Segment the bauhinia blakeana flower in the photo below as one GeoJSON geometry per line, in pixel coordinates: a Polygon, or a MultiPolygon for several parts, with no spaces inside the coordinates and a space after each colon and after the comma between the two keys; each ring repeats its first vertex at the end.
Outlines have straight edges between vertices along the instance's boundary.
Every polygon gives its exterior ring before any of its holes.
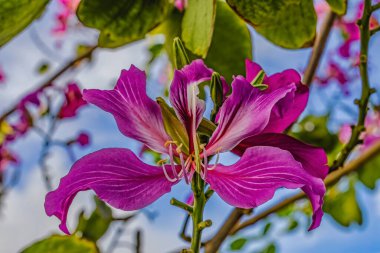
{"type": "Polygon", "coordinates": [[[48,215],[54,215],[62,221],[60,227],[64,232],[69,233],[66,225],[67,213],[72,200],[78,192],[91,189],[103,200],[112,206],[127,211],[143,208],[158,199],[182,179],[188,183],[197,172],[223,200],[233,206],[244,208],[253,208],[271,199],[278,188],[300,188],[309,196],[314,212],[311,229],[318,227],[323,213],[321,209],[325,192],[323,180],[328,171],[326,155],[322,149],[310,146],[281,133],[295,121],[304,109],[308,98],[308,88],[301,83],[299,74],[292,69],[268,77],[257,64],[247,61],[247,76],[236,76],[232,83],[232,92],[228,97],[229,87],[221,77],[224,101],[213,122],[204,118],[205,102],[198,97],[198,85],[202,82],[210,80],[213,73],[201,60],[197,60],[175,72],[173,81],[170,88],[170,107],[163,98],[155,101],[146,95],[146,77],[144,72],[133,66],[128,70],[123,70],[115,88],[111,90],[84,90],[84,99],[113,115],[121,132],[128,137],[138,140],[152,150],[168,155],[168,161],[161,161],[158,167],[146,164],[128,149],[118,148],[103,149],[85,156],[75,163],[69,173],[61,181],[57,189],[46,196],[45,208],[48,215]],[[219,153],[231,151],[241,156],[240,160],[232,165],[226,166],[218,163],[219,153]],[[201,143],[201,135],[207,135],[210,140],[206,143],[201,143]],[[209,164],[209,158],[216,155],[216,164],[209,164]],[[196,166],[195,159],[201,160],[201,165],[196,166]]]}

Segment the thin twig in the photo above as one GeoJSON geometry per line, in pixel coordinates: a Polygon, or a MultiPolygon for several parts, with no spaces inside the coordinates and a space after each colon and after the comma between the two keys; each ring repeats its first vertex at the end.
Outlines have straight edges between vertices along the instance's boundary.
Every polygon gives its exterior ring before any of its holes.
{"type": "MultiPolygon", "coordinates": [[[[90,48],[89,49],[86,53],[82,54],[73,60],[69,62],[61,68],[50,78],[44,82],[32,91],[25,93],[29,94],[33,92],[33,91],[42,90],[48,87],[57,79],[68,70],[78,65],[80,62],[89,57],[98,46],[94,46],[90,48]]],[[[18,104],[15,104],[6,111],[0,116],[0,123],[4,120],[14,112],[17,110],[18,104]]]]}
{"type": "Polygon", "coordinates": [[[370,35],[372,36],[378,32],[380,31],[380,25],[376,27],[372,29],[371,28],[370,35]]]}
{"type": "Polygon", "coordinates": [[[244,210],[239,208],[234,208],[233,210],[216,234],[205,246],[205,253],[210,252],[208,253],[214,252],[218,249],[225,239],[229,234],[231,229],[232,228],[236,225],[244,214],[244,210]]]}
{"type": "Polygon", "coordinates": [[[378,4],[373,5],[371,9],[371,12],[375,11],[379,9],[380,9],[380,3],[376,3],[378,4]]]}
{"type": "Polygon", "coordinates": [[[370,30],[369,25],[371,14],[371,0],[365,0],[364,8],[362,16],[358,23],[360,30],[360,64],[359,64],[361,80],[362,88],[360,100],[359,99],[355,100],[355,104],[357,104],[359,109],[359,114],[356,125],[352,129],[352,133],[350,139],[339,154],[337,158],[333,163],[329,171],[334,171],[340,168],[345,162],[353,150],[357,145],[361,143],[360,137],[362,132],[365,130],[365,120],[367,113],[368,109],[368,105],[370,96],[374,91],[370,86],[369,81],[367,65],[368,57],[368,49],[370,37],[370,30]]]}
{"type": "Polygon", "coordinates": [[[337,15],[333,12],[330,9],[327,13],[325,18],[321,26],[321,28],[318,34],[310,57],[303,77],[303,83],[304,83],[308,86],[310,86],[314,78],[315,73],[318,67],[320,60],[321,57],[324,51],[326,43],[328,38],[335,19],[337,15]]]}

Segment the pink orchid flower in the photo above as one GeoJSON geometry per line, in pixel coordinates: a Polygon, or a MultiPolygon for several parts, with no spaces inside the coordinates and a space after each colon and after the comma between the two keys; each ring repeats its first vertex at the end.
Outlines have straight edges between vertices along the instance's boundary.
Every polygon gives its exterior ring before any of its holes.
{"type": "Polygon", "coordinates": [[[59,118],[67,118],[76,116],[78,109],[87,104],[87,102],[83,100],[81,91],[80,90],[77,84],[73,83],[69,83],[65,91],[65,98],[66,98],[65,102],[62,106],[58,115],[59,118]]]}
{"type": "MultiPolygon", "coordinates": [[[[264,76],[263,83],[269,86],[263,91],[251,84],[263,75],[260,66],[250,61],[246,61],[247,77],[237,76],[232,83],[232,93],[225,100],[216,117],[216,128],[207,143],[200,145],[198,128],[202,121],[206,103],[198,97],[198,84],[211,79],[213,71],[205,66],[202,60],[197,60],[175,72],[173,81],[170,88],[170,101],[177,117],[188,138],[186,142],[178,143],[166,132],[160,105],[146,95],[146,74],[132,65],[129,70],[123,70],[114,90],[84,90],[84,99],[113,115],[120,130],[126,136],[140,141],[154,151],[170,156],[170,162],[161,166],[154,166],[143,163],[130,149],[120,148],[106,148],[85,156],[75,163],[68,174],[62,178],[57,189],[47,194],[44,208],[49,216],[53,215],[61,220],[60,229],[69,234],[66,224],[68,209],[78,191],[92,190],[104,201],[116,208],[128,211],[144,208],[168,192],[183,178],[188,183],[194,173],[199,173],[215,192],[228,204],[242,208],[254,208],[270,200],[277,189],[283,187],[291,189],[300,188],[309,196],[314,212],[310,229],[318,228],[323,214],[322,207],[325,188],[323,181],[328,171],[326,155],[322,149],[310,146],[281,133],[294,122],[305,108],[308,98],[308,88],[301,83],[299,74],[292,69],[270,76],[264,76]],[[235,164],[226,166],[219,163],[211,164],[207,161],[212,156],[227,151],[232,151],[242,157],[235,164]],[[202,168],[197,169],[194,160],[197,149],[202,168]]],[[[222,78],[225,95],[228,91],[228,86],[222,78]]]]}

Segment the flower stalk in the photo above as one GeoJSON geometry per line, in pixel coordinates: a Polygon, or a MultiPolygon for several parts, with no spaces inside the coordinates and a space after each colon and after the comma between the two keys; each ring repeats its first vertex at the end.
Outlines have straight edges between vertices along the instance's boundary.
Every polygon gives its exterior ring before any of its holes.
{"type": "MultiPolygon", "coordinates": [[[[192,182],[192,189],[194,196],[194,201],[192,218],[193,222],[193,233],[191,243],[191,249],[193,253],[199,253],[200,251],[201,244],[202,230],[206,227],[203,220],[203,215],[204,209],[206,202],[206,198],[204,192],[204,188],[205,182],[201,177],[200,173],[195,173],[192,182]]],[[[209,225],[211,227],[211,221],[209,225]]]]}

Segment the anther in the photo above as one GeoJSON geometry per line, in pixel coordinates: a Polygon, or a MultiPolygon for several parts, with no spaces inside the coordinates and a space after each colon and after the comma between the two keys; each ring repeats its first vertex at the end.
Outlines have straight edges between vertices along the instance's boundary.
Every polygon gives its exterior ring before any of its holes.
{"type": "Polygon", "coordinates": [[[180,153],[181,155],[182,151],[181,149],[183,145],[181,142],[181,144],[177,146],[176,151],[179,155],[180,153]]]}

